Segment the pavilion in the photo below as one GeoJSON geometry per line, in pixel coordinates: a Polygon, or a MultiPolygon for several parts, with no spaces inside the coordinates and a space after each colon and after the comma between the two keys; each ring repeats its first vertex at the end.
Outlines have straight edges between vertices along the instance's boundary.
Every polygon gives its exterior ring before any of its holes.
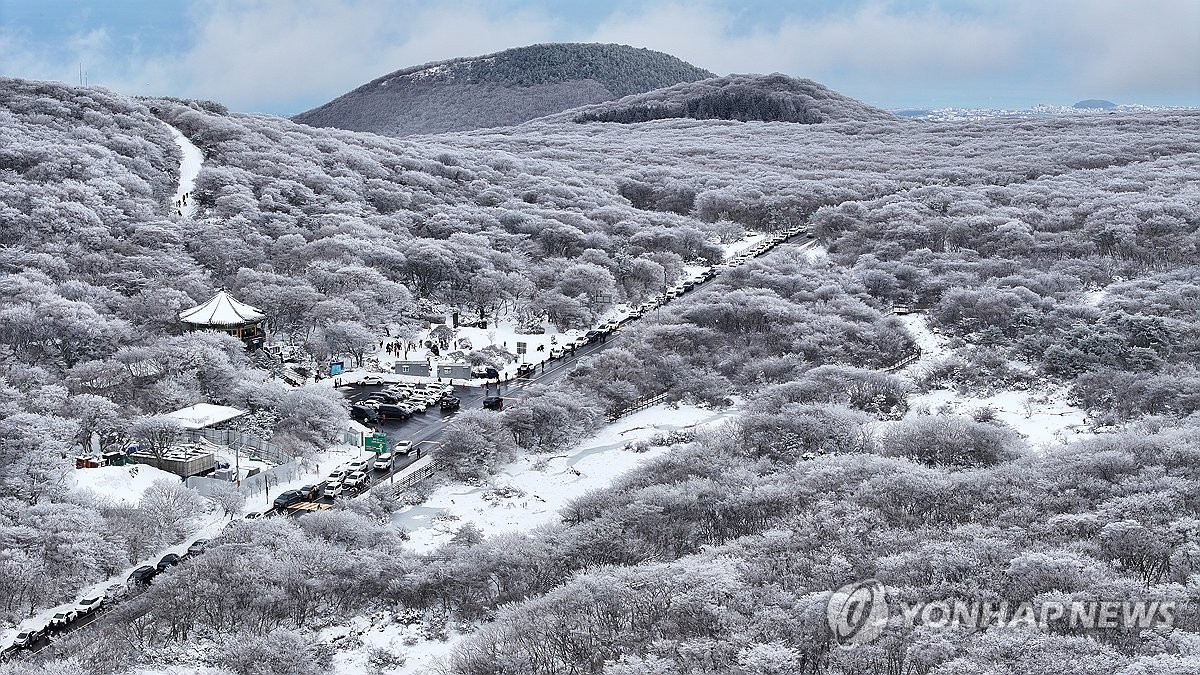
{"type": "Polygon", "coordinates": [[[179,318],[189,330],[207,330],[224,332],[242,340],[250,351],[263,347],[265,340],[265,334],[263,326],[266,316],[261,310],[236,300],[222,288],[207,302],[180,313],[179,318]]]}

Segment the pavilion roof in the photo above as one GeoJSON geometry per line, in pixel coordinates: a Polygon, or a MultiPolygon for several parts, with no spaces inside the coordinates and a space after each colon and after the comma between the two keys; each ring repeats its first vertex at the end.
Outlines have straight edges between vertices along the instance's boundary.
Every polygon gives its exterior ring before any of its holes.
{"type": "Polygon", "coordinates": [[[260,310],[235,299],[222,289],[208,301],[198,306],[179,313],[180,320],[186,323],[196,325],[223,326],[232,326],[256,322],[265,319],[265,314],[260,310]]]}

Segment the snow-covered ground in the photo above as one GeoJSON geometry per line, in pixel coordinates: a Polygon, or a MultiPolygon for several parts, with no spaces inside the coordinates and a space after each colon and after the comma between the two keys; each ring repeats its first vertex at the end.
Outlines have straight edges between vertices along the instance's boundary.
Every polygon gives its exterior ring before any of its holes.
{"type": "Polygon", "coordinates": [[[145,490],[157,480],[180,481],[179,477],[169,472],[147,465],[131,465],[127,466],[110,466],[86,469],[76,469],[72,475],[75,491],[90,492],[103,499],[115,503],[122,503],[132,506],[136,506],[145,490]]]}
{"type": "Polygon", "coordinates": [[[1055,389],[1036,392],[1006,391],[985,397],[964,396],[949,390],[939,389],[911,398],[909,402],[910,409],[907,416],[944,411],[951,414],[968,415],[979,408],[992,408],[998,419],[1025,436],[1031,448],[1038,449],[1067,443],[1083,434],[1090,433],[1084,410],[1068,405],[1064,389],[1055,389]]]}
{"type": "Polygon", "coordinates": [[[736,256],[762,242],[767,238],[766,234],[754,232],[748,232],[746,237],[738,241],[720,245],[720,248],[724,251],[726,260],[736,256]]]}
{"type": "MultiPolygon", "coordinates": [[[[907,416],[943,412],[951,414],[968,415],[981,408],[990,408],[995,411],[996,418],[1025,436],[1031,448],[1037,449],[1052,445],[1064,444],[1091,431],[1087,424],[1085,411],[1067,403],[1067,393],[1064,387],[1044,387],[1030,391],[1004,391],[988,396],[967,396],[948,389],[936,389],[910,398],[907,416]]],[[[935,333],[929,329],[925,316],[919,313],[897,316],[922,350],[921,357],[895,374],[911,381],[929,362],[945,357],[952,352],[945,337],[935,333]]]]}
{"type": "Polygon", "coordinates": [[[557,512],[573,499],[592,489],[606,486],[615,478],[651,458],[665,454],[667,447],[654,447],[641,454],[625,448],[630,442],[649,439],[660,433],[693,427],[717,425],[737,415],[735,410],[716,411],[690,406],[670,407],[660,404],[610,423],[593,436],[560,454],[525,456],[503,468],[487,487],[480,487],[457,483],[444,486],[433,492],[423,504],[398,513],[393,521],[410,532],[410,547],[419,552],[428,552],[450,541],[457,529],[469,522],[488,535],[509,531],[526,532],[544,523],[557,521],[557,512]]]}
{"type": "Polygon", "coordinates": [[[950,353],[946,338],[936,334],[929,329],[925,316],[921,314],[905,314],[896,317],[904,326],[922,351],[921,358],[908,366],[905,370],[914,371],[922,365],[934,360],[944,357],[950,353]]]}
{"type": "MultiPolygon", "coordinates": [[[[193,191],[196,179],[204,160],[203,152],[188,140],[179,130],[172,126],[167,125],[176,143],[180,148],[182,155],[180,170],[180,182],[173,199],[173,203],[182,201],[186,195],[193,191]]],[[[189,196],[180,209],[182,215],[189,218],[194,216],[195,206],[193,199],[189,196]]]]}
{"type": "MultiPolygon", "coordinates": [[[[429,552],[450,541],[457,529],[470,522],[487,536],[509,531],[527,532],[540,525],[558,521],[558,511],[571,500],[590,490],[607,486],[617,477],[649,459],[666,453],[668,449],[659,445],[641,454],[625,448],[628,444],[674,430],[718,425],[738,414],[733,410],[718,412],[691,406],[670,407],[660,404],[611,423],[564,453],[523,457],[503,468],[486,488],[455,483],[436,489],[423,504],[398,513],[393,521],[410,532],[409,545],[418,552],[429,552]]],[[[435,675],[439,663],[464,636],[451,631],[446,641],[425,637],[418,625],[408,625],[379,617],[374,621],[359,619],[348,626],[332,629],[321,637],[326,640],[348,641],[346,648],[339,647],[332,672],[342,675],[361,675],[368,672],[366,662],[368,648],[384,648],[404,654],[406,665],[395,672],[407,675],[435,675]]]]}
{"type": "Polygon", "coordinates": [[[814,241],[808,246],[803,248],[803,253],[808,262],[811,264],[827,260],[828,258],[828,252],[826,248],[814,241]]]}

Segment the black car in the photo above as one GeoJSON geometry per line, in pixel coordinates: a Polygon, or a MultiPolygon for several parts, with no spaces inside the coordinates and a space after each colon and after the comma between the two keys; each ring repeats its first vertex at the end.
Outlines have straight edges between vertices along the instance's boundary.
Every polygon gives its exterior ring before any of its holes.
{"type": "Polygon", "coordinates": [[[498,396],[488,396],[483,399],[483,405],[484,409],[499,410],[503,409],[503,399],[498,396]]]}
{"type": "Polygon", "coordinates": [[[304,500],[316,500],[322,498],[324,491],[324,483],[317,483],[319,484],[305,485],[298,489],[304,500]]]}
{"type": "Polygon", "coordinates": [[[412,415],[410,410],[395,404],[381,404],[377,409],[378,416],[382,419],[406,419],[412,415]]]}
{"type": "Polygon", "coordinates": [[[402,397],[393,392],[387,391],[378,391],[368,396],[363,400],[373,400],[382,403],[394,404],[401,401],[402,397]]]}
{"type": "Polygon", "coordinates": [[[350,410],[351,418],[361,423],[368,424],[374,424],[378,422],[379,418],[379,414],[374,410],[365,406],[359,405],[351,405],[350,410]]]}
{"type": "Polygon", "coordinates": [[[536,367],[532,364],[522,364],[518,366],[517,373],[517,378],[529,378],[533,376],[536,367]]]}
{"type": "Polygon", "coordinates": [[[176,565],[180,562],[181,558],[178,554],[170,553],[164,556],[157,564],[157,571],[161,572],[172,566],[176,565]]]}
{"type": "Polygon", "coordinates": [[[460,407],[461,403],[459,398],[454,396],[448,396],[442,398],[440,402],[440,408],[442,412],[450,412],[457,411],[460,407]]]}
{"type": "Polygon", "coordinates": [[[138,568],[133,571],[128,578],[128,583],[142,585],[149,584],[152,579],[156,576],[159,570],[152,566],[146,565],[138,568]]]}
{"type": "Polygon", "coordinates": [[[285,509],[304,500],[304,494],[299,490],[288,490],[280,494],[274,499],[273,503],[274,509],[285,509]]]}
{"type": "Polygon", "coordinates": [[[585,333],[584,337],[588,342],[592,342],[597,340],[602,336],[602,332],[597,330],[590,330],[585,333]]]}

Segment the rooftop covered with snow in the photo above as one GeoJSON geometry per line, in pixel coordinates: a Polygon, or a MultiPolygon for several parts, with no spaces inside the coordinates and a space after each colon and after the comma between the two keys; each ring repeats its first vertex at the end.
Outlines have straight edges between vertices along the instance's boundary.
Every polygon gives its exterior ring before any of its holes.
{"type": "Polygon", "coordinates": [[[196,430],[208,427],[245,415],[247,411],[231,407],[202,403],[196,404],[164,415],[178,420],[185,429],[196,430]]]}
{"type": "Polygon", "coordinates": [[[208,301],[198,306],[180,313],[178,318],[185,323],[201,326],[237,326],[262,321],[266,315],[260,310],[237,300],[222,289],[208,301]]]}

